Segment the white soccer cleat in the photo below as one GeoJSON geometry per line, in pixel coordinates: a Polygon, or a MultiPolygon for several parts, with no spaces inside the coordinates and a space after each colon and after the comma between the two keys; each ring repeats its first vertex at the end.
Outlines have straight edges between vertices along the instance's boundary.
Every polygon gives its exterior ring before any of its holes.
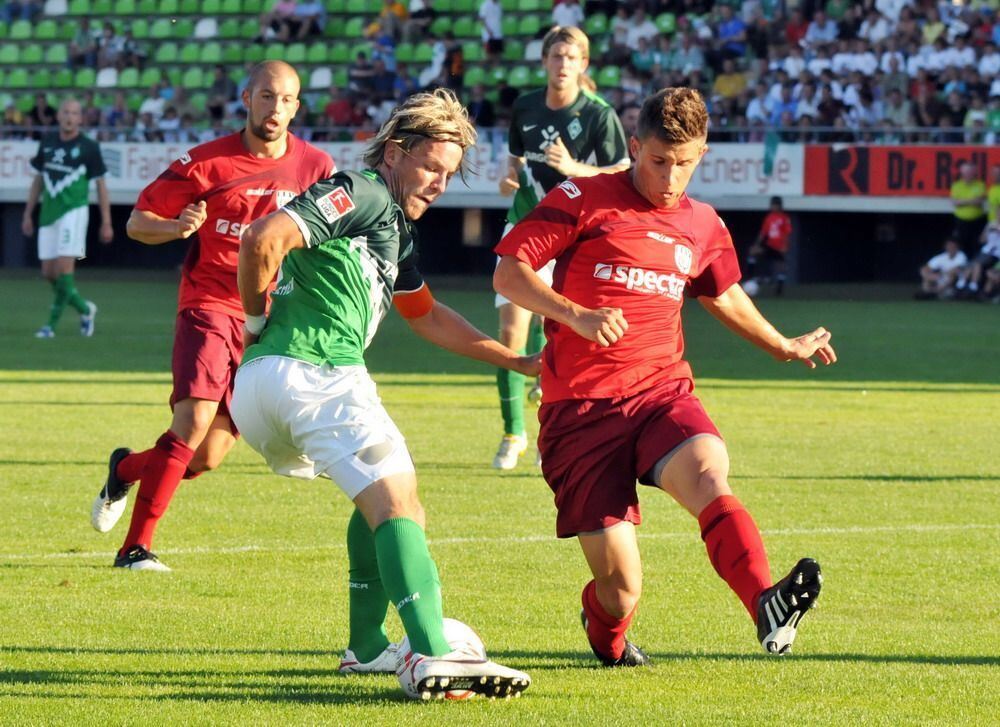
{"type": "Polygon", "coordinates": [[[90,301],[87,301],[88,312],[80,315],[80,335],[86,337],[90,337],[94,334],[96,314],[98,310],[97,305],[90,301]]]}
{"type": "Polygon", "coordinates": [[[406,694],[413,699],[427,700],[436,699],[465,700],[479,695],[489,698],[502,698],[517,697],[530,686],[531,680],[527,674],[495,663],[476,653],[464,649],[450,652],[440,657],[429,657],[409,650],[400,660],[396,672],[401,686],[406,694]]]}
{"type": "Polygon", "coordinates": [[[126,553],[116,556],[114,563],[114,567],[137,571],[170,572],[170,568],[160,561],[158,557],[141,545],[134,545],[126,553]]]}
{"type": "Polygon", "coordinates": [[[395,673],[396,667],[399,660],[399,645],[395,643],[389,643],[381,653],[369,662],[360,662],[351,649],[346,649],[338,669],[340,673],[348,674],[355,673],[381,673],[390,674],[395,673]]]}
{"type": "Polygon", "coordinates": [[[109,459],[108,474],[105,484],[92,504],[91,523],[95,530],[103,533],[111,530],[121,517],[127,505],[127,493],[130,485],[119,479],[116,473],[117,465],[133,451],[127,448],[118,448],[112,452],[109,459]]]}
{"type": "Polygon", "coordinates": [[[513,470],[517,465],[519,457],[526,451],[528,445],[526,436],[522,435],[505,434],[502,439],[492,464],[493,468],[503,470],[513,470]]]}
{"type": "Polygon", "coordinates": [[[55,337],[55,333],[51,327],[47,325],[43,325],[39,330],[35,332],[34,337],[37,339],[51,339],[55,337]]]}

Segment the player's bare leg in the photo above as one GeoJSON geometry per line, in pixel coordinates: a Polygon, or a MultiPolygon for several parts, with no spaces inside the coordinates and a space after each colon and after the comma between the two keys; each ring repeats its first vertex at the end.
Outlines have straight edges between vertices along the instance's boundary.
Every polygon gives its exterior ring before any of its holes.
{"type": "MultiPolygon", "coordinates": [[[[497,382],[504,428],[504,433],[493,461],[493,468],[507,470],[515,468],[519,458],[527,448],[523,401],[525,379],[522,374],[506,369],[497,369],[497,382]]],[[[500,323],[499,341],[513,350],[523,353],[526,345],[532,316],[530,311],[508,302],[498,307],[500,323]]]]}
{"type": "Polygon", "coordinates": [[[642,587],[642,569],[635,528],[631,522],[622,522],[604,530],[578,535],[578,540],[594,578],[584,588],[582,594],[582,622],[594,654],[605,666],[641,666],[649,664],[649,660],[645,653],[626,638],[626,632],[634,616],[642,587]]]}
{"type": "Polygon", "coordinates": [[[783,654],[790,649],[800,617],[816,602],[822,580],[818,564],[810,559],[802,559],[787,577],[772,586],[767,556],[758,528],[749,513],[732,493],[728,483],[729,459],[725,444],[714,435],[700,435],[687,440],[654,469],[657,484],[697,518],[710,559],[717,572],[739,597],[758,627],[758,638],[768,652],[783,654]]]}

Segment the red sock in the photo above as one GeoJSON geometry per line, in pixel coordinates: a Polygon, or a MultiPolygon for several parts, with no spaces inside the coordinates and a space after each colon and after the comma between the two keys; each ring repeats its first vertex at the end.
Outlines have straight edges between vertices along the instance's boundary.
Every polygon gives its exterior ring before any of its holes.
{"type": "Polygon", "coordinates": [[[121,460],[117,466],[115,474],[118,478],[127,483],[133,483],[141,479],[144,470],[150,456],[154,450],[150,449],[144,451],[131,453],[121,460]]]}
{"type": "Polygon", "coordinates": [[[635,613],[635,609],[623,619],[618,618],[608,614],[599,601],[596,594],[596,582],[592,579],[584,588],[582,594],[582,603],[587,621],[587,633],[592,646],[600,653],[612,659],[620,658],[625,648],[625,634],[631,623],[635,613]]]}
{"type": "Polygon", "coordinates": [[[714,499],[698,516],[702,538],[706,545],[710,560],[716,571],[738,596],[755,622],[757,601],[761,592],[771,585],[769,564],[764,546],[758,529],[750,514],[735,496],[725,495],[714,499]]]}
{"type": "Polygon", "coordinates": [[[140,483],[138,493],[132,514],[130,528],[121,551],[125,552],[131,547],[138,544],[151,549],[152,540],[158,521],[165,511],[184,474],[188,464],[194,456],[194,451],[169,430],[159,438],[155,446],[150,452],[140,483]]]}

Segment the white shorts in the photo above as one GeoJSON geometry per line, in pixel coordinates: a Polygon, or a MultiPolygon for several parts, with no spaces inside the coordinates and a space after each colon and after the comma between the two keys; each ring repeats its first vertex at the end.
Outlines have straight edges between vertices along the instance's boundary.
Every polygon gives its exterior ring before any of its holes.
{"type": "MultiPolygon", "coordinates": [[[[547,264],[540,269],[536,271],[536,275],[548,286],[551,287],[553,282],[553,275],[555,264],[555,260],[550,260],[547,264]]],[[[505,297],[497,293],[495,297],[495,307],[498,308],[511,302],[505,297]]],[[[501,239],[506,236],[513,226],[508,222],[504,229],[501,239]]],[[[499,263],[499,256],[496,261],[499,263]]]]}
{"type": "Polygon", "coordinates": [[[390,475],[415,471],[404,438],[381,404],[374,383],[363,366],[319,366],[286,357],[268,356],[253,360],[241,366],[237,372],[230,411],[234,422],[249,445],[263,456],[275,473],[309,480],[319,476],[329,477],[352,500],[371,483],[390,475]]]}
{"type": "Polygon", "coordinates": [[[70,257],[80,259],[85,258],[86,240],[89,218],[89,206],[83,206],[68,212],[51,224],[38,228],[38,254],[39,260],[49,260],[61,257],[70,257]]]}

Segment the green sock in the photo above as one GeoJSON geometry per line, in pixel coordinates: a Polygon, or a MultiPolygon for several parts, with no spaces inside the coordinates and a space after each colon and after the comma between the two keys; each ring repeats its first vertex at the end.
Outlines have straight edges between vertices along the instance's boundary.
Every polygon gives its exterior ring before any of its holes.
{"type": "Polygon", "coordinates": [[[386,594],[379,574],[374,535],[359,510],[355,509],[347,527],[347,547],[349,562],[349,616],[350,628],[349,647],[360,662],[369,662],[378,656],[389,643],[384,623],[389,600],[386,594]]]}
{"type": "Polygon", "coordinates": [[[546,343],[543,327],[543,322],[537,316],[533,316],[529,330],[526,349],[527,353],[534,354],[540,352],[546,343]]]}
{"type": "Polygon", "coordinates": [[[67,295],[62,275],[58,278],[51,282],[54,293],[54,298],[50,310],[50,316],[47,325],[54,331],[65,308],[67,300],[67,295]]]}
{"type": "Polygon", "coordinates": [[[74,276],[71,272],[60,276],[60,280],[64,284],[66,291],[66,302],[70,305],[82,315],[89,312],[89,307],[86,300],[81,297],[76,289],[74,276]]]}
{"type": "Polygon", "coordinates": [[[429,656],[441,656],[451,651],[443,632],[440,582],[436,566],[428,550],[424,531],[416,522],[408,518],[391,518],[378,526],[373,534],[379,570],[387,594],[396,607],[414,651],[429,656]]]}
{"type": "MultiPolygon", "coordinates": [[[[497,385],[499,394],[501,413],[503,420],[505,434],[525,435],[524,408],[523,402],[524,394],[525,376],[517,372],[502,368],[497,370],[497,385]]],[[[518,353],[523,355],[525,349],[521,349],[518,353]]]]}

